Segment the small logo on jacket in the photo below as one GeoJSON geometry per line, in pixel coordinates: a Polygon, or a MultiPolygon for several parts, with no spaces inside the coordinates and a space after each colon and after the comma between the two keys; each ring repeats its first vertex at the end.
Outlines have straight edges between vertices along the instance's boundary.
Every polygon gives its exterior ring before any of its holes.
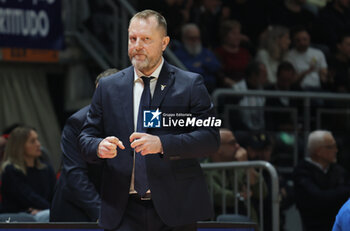
{"type": "Polygon", "coordinates": [[[143,116],[143,126],[146,128],[160,128],[161,126],[161,116],[162,112],[159,111],[159,108],[156,109],[158,110],[145,110],[143,116]]]}

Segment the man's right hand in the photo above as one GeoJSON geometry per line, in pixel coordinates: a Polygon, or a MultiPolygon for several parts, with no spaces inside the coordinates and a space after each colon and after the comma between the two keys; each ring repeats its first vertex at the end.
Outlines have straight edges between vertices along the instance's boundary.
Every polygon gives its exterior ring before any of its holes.
{"type": "Polygon", "coordinates": [[[125,149],[125,148],[122,142],[117,137],[111,136],[109,137],[107,137],[101,141],[98,147],[98,157],[103,158],[114,158],[117,154],[117,147],[119,147],[121,149],[125,149]]]}

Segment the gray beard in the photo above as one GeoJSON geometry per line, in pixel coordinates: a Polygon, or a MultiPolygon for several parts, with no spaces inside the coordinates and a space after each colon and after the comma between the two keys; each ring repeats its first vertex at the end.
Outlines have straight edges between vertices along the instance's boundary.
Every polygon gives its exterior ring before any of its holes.
{"type": "Polygon", "coordinates": [[[195,56],[201,53],[202,49],[202,48],[201,44],[198,44],[194,46],[190,46],[186,44],[184,44],[184,46],[186,50],[190,55],[195,56]]]}
{"type": "Polygon", "coordinates": [[[143,61],[141,62],[137,62],[136,59],[132,58],[131,62],[134,67],[139,70],[143,70],[145,68],[149,66],[149,60],[147,58],[143,61]]]}

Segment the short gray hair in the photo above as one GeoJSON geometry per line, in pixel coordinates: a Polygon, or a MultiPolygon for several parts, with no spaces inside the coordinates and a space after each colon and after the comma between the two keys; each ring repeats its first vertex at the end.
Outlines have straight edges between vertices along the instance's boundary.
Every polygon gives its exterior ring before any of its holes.
{"type": "Polygon", "coordinates": [[[307,146],[309,156],[312,156],[317,148],[321,146],[324,141],[324,139],[326,135],[330,135],[333,136],[331,132],[326,130],[318,130],[311,132],[308,137],[308,141],[307,146]]]}

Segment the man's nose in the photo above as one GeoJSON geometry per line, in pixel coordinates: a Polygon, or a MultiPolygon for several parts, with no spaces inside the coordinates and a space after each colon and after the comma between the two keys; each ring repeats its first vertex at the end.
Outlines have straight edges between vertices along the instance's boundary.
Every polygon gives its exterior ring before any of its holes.
{"type": "Polygon", "coordinates": [[[135,44],[135,48],[138,50],[144,49],[143,48],[143,43],[141,39],[137,39],[135,44]]]}

